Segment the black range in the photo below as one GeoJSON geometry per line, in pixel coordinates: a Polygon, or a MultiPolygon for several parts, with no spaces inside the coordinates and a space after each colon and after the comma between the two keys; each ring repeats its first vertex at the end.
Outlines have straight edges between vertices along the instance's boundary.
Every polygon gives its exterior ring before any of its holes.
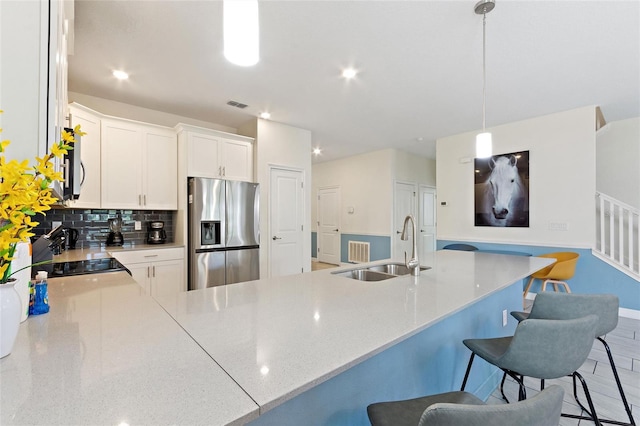
{"type": "Polygon", "coordinates": [[[49,278],[53,278],[80,275],[111,272],[124,271],[131,275],[131,272],[123,265],[114,258],[102,258],[98,259],[92,259],[76,261],[71,261],[41,265],[33,268],[34,272],[41,271],[47,271],[49,278]]]}

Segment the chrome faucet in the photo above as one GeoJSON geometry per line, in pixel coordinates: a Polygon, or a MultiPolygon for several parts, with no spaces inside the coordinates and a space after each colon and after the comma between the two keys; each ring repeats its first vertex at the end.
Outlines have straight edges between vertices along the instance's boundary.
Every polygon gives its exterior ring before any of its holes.
{"type": "Polygon", "coordinates": [[[410,215],[407,215],[405,218],[401,235],[401,240],[405,241],[408,240],[407,231],[407,225],[410,219],[412,226],[412,235],[413,243],[411,259],[407,261],[407,254],[405,250],[405,263],[406,267],[410,270],[411,275],[415,276],[419,276],[420,272],[420,267],[419,260],[417,254],[416,228],[414,216],[410,215]]]}

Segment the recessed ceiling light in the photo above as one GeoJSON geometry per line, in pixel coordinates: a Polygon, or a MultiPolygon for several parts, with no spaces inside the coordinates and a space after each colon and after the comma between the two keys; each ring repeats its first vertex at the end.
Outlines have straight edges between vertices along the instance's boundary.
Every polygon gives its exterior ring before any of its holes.
{"type": "Polygon", "coordinates": [[[260,118],[267,119],[269,119],[271,116],[272,115],[268,112],[264,112],[260,113],[260,118]]]}
{"type": "Polygon", "coordinates": [[[120,80],[125,80],[129,78],[129,75],[125,72],[121,70],[114,70],[112,74],[113,74],[114,77],[120,80]]]}
{"type": "Polygon", "coordinates": [[[343,70],[342,75],[344,78],[349,79],[353,79],[357,74],[357,70],[353,68],[347,68],[343,70]]]}
{"type": "Polygon", "coordinates": [[[316,155],[316,156],[321,154],[322,150],[318,147],[317,147],[313,149],[313,154],[316,155]]]}

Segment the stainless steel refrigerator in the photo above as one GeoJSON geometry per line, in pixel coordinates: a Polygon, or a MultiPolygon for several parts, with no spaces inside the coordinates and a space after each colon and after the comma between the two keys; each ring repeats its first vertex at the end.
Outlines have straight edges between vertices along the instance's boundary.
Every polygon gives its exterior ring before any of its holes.
{"type": "Polygon", "coordinates": [[[259,185],[254,183],[190,177],[188,181],[189,285],[187,289],[191,290],[259,279],[259,185]]]}

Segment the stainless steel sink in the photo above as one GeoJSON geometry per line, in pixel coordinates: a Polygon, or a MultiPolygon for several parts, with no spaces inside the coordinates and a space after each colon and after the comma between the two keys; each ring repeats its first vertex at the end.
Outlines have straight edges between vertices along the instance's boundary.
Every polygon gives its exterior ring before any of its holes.
{"type": "MultiPolygon", "coordinates": [[[[379,281],[410,274],[409,269],[403,263],[390,263],[388,264],[375,265],[367,268],[361,268],[345,271],[337,272],[333,272],[333,274],[362,281],[379,281]]],[[[421,272],[431,268],[425,266],[420,268],[421,272]]]]}
{"type": "Polygon", "coordinates": [[[388,274],[374,271],[367,269],[356,269],[337,273],[334,274],[362,281],[379,281],[392,278],[396,276],[388,274]]]}

